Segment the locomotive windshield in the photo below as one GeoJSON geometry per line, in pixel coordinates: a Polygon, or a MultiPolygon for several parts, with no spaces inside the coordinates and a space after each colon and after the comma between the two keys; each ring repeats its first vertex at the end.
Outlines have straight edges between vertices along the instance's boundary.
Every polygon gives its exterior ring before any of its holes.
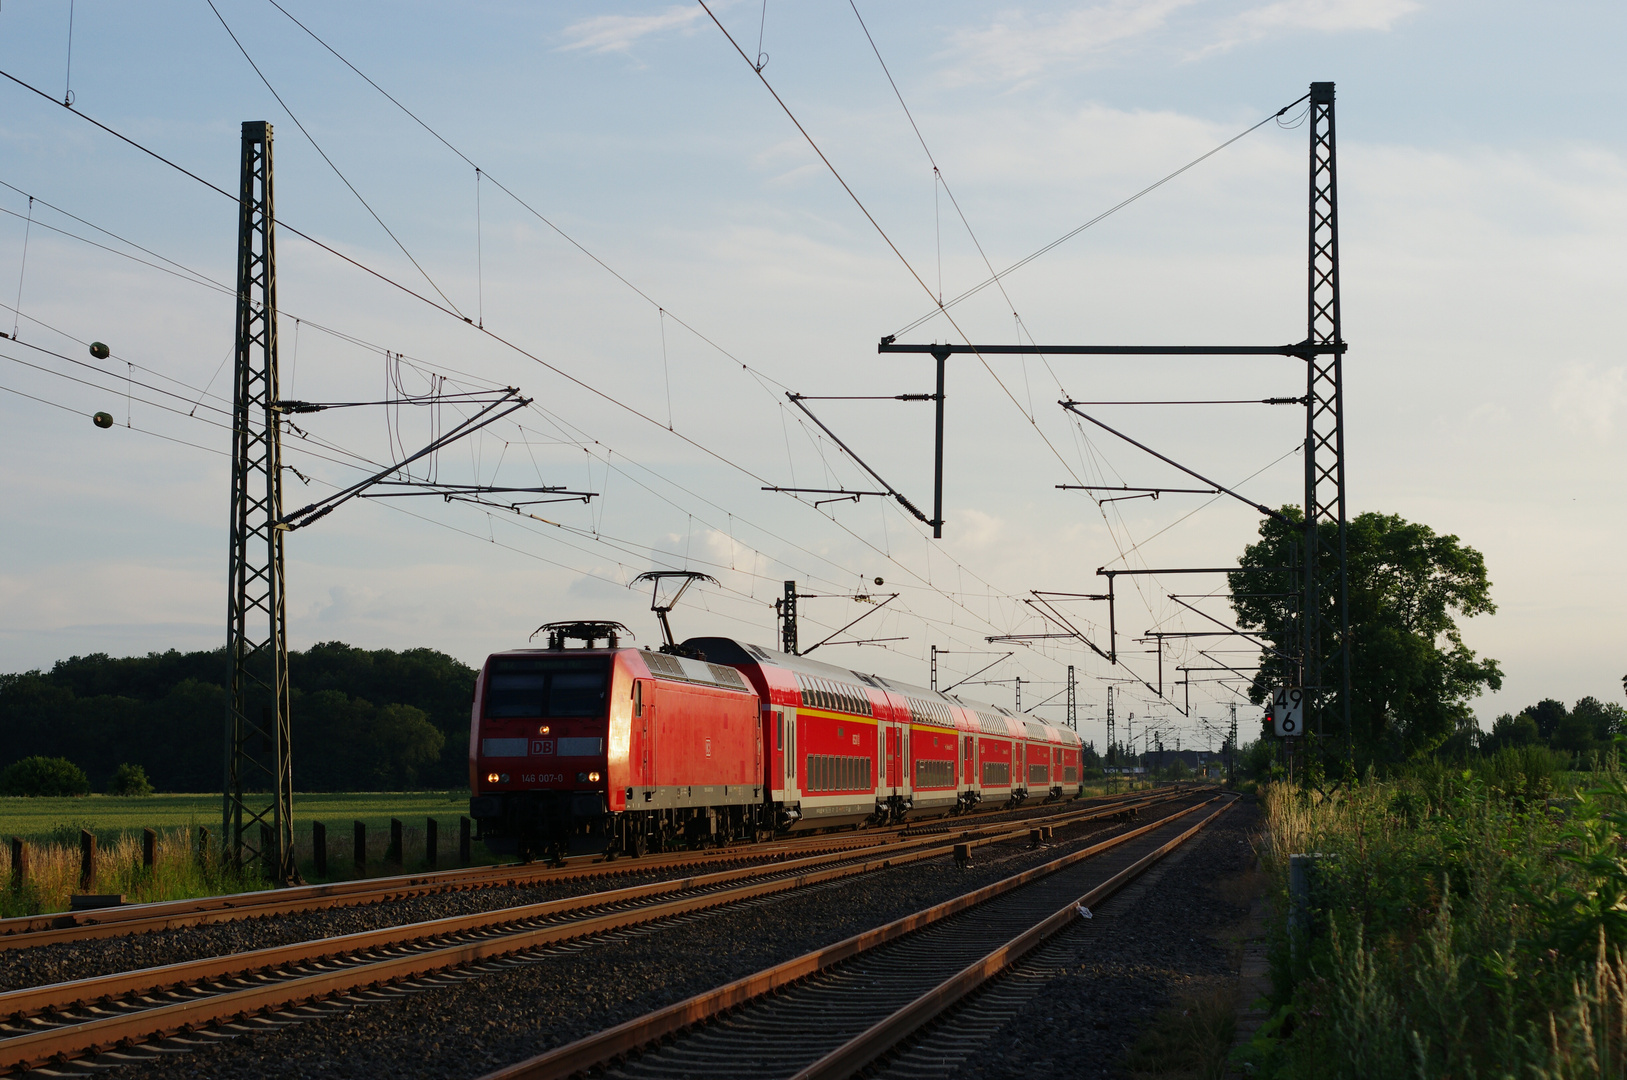
{"type": "Polygon", "coordinates": [[[491,661],[485,697],[485,715],[489,718],[598,717],[605,714],[610,661],[605,657],[574,659],[549,655],[545,657],[499,658],[491,661]]]}

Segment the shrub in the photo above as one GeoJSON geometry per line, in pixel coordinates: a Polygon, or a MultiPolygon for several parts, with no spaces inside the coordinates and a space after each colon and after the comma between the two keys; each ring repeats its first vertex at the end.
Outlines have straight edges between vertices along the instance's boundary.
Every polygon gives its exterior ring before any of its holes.
{"type": "Polygon", "coordinates": [[[0,795],[37,797],[44,796],[75,796],[87,794],[90,790],[89,780],[83,770],[67,759],[33,756],[17,761],[0,772],[0,795]]]}
{"type": "Polygon", "coordinates": [[[152,795],[154,790],[146,775],[144,768],[139,764],[121,763],[115,771],[107,789],[108,794],[118,796],[134,796],[138,797],[152,795]]]}

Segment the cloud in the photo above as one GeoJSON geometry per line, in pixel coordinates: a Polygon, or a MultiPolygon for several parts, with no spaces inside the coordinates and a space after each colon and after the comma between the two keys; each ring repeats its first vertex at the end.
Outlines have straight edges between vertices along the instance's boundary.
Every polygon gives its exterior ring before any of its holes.
{"type": "Polygon", "coordinates": [[[1414,0],[1280,0],[1274,3],[1252,9],[1237,17],[1236,24],[1254,28],[1262,34],[1278,30],[1312,30],[1324,32],[1335,32],[1353,30],[1389,30],[1397,20],[1418,10],[1421,5],[1414,0]]]}
{"type": "Polygon", "coordinates": [[[1605,442],[1612,432],[1616,417],[1627,402],[1627,368],[1619,366],[1601,372],[1592,365],[1569,364],[1554,389],[1550,399],[1550,407],[1566,427],[1579,434],[1590,435],[1601,443],[1605,442]]]}
{"type": "Polygon", "coordinates": [[[1022,12],[1003,12],[985,29],[960,31],[952,36],[950,52],[961,54],[971,63],[964,70],[976,77],[976,69],[982,68],[984,76],[1010,80],[1027,79],[1060,62],[1076,62],[1106,50],[1110,46],[1159,30],[1173,11],[1192,5],[1197,0],[1110,0],[1110,2],[1056,17],[1036,18],[1022,12]]]}
{"type": "Polygon", "coordinates": [[[688,29],[705,13],[699,6],[671,6],[660,14],[639,16],[619,15],[597,16],[581,20],[566,27],[563,32],[569,40],[561,50],[584,50],[595,53],[629,52],[634,43],[645,37],[675,29],[688,29]]]}
{"type": "Polygon", "coordinates": [[[1199,51],[1198,56],[1223,51],[1241,44],[1281,34],[1302,31],[1333,33],[1352,31],[1389,31],[1396,21],[1418,10],[1421,5],[1415,0],[1278,0],[1272,3],[1250,9],[1222,23],[1218,39],[1199,51]]]}
{"type": "Polygon", "coordinates": [[[1281,34],[1304,31],[1328,33],[1368,30],[1388,31],[1398,20],[1420,9],[1419,0],[1280,0],[1246,9],[1234,15],[1205,14],[1214,6],[1194,0],[1112,0],[1059,16],[1037,16],[1021,11],[1003,11],[986,27],[954,33],[948,51],[959,58],[953,78],[964,82],[989,78],[1008,81],[1025,81],[1058,64],[1076,65],[1104,55],[1135,40],[1165,30],[1175,15],[1193,7],[1186,32],[1208,42],[1190,53],[1194,57],[1228,49],[1239,44],[1281,34]]]}

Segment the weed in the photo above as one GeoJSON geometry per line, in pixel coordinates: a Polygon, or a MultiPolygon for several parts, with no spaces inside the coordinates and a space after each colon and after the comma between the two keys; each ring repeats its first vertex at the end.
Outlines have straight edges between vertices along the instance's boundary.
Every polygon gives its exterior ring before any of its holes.
{"type": "Polygon", "coordinates": [[[1204,985],[1189,989],[1156,1016],[1150,1025],[1144,1029],[1128,1053],[1125,1066],[1136,1080],[1218,1080],[1225,1075],[1227,1057],[1235,1032],[1236,997],[1234,989],[1229,985],[1204,985]]]}

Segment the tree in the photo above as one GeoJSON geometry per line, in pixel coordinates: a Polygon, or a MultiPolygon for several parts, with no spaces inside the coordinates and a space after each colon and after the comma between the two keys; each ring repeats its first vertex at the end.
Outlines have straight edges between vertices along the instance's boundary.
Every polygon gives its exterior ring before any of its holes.
{"type": "Polygon", "coordinates": [[[1529,715],[1535,724],[1541,738],[1546,741],[1552,741],[1568,717],[1568,712],[1563,702],[1551,698],[1543,700],[1536,705],[1528,707],[1522,711],[1524,715],[1529,715]]]}
{"type": "Polygon", "coordinates": [[[62,757],[50,758],[35,755],[13,763],[0,773],[0,795],[36,797],[75,796],[89,794],[90,784],[85,772],[72,762],[62,757]]]}
{"type": "MultiPolygon", "coordinates": [[[[1457,539],[1393,515],[1365,513],[1348,522],[1346,539],[1351,660],[1352,737],[1362,758],[1401,758],[1433,750],[1455,734],[1469,713],[1468,701],[1485,690],[1501,688],[1502,673],[1496,660],[1479,658],[1464,644],[1455,618],[1494,613],[1483,556],[1457,539]]],[[[1295,680],[1292,658],[1302,651],[1296,627],[1301,585],[1297,572],[1243,572],[1227,575],[1239,626],[1267,640],[1275,651],[1265,652],[1250,697],[1264,703],[1272,686],[1295,680]]],[[[1273,568],[1295,566],[1303,532],[1301,512],[1284,506],[1284,521],[1269,517],[1259,525],[1260,539],[1247,547],[1238,562],[1241,567],[1273,568]]],[[[1335,619],[1337,597],[1322,596],[1324,617],[1335,619]]],[[[1325,541],[1337,549],[1337,525],[1324,523],[1325,541]]]]}
{"type": "Polygon", "coordinates": [[[1627,733],[1623,725],[1627,718],[1627,711],[1614,703],[1606,704],[1591,696],[1580,699],[1567,714],[1561,703],[1550,701],[1543,701],[1536,709],[1559,704],[1560,718],[1554,726],[1549,741],[1553,748],[1575,754],[1606,749],[1616,735],[1627,733]]]}
{"type": "Polygon", "coordinates": [[[121,763],[115,771],[107,789],[109,795],[143,797],[153,795],[153,788],[142,766],[129,763],[121,763]]]}
{"type": "MultiPolygon", "coordinates": [[[[122,659],[98,654],[61,660],[48,671],[0,675],[0,767],[31,756],[51,757],[69,754],[93,777],[110,777],[122,762],[141,766],[154,785],[164,791],[209,791],[221,784],[222,743],[229,665],[223,649],[190,653],[172,651],[122,659]]],[[[469,710],[475,671],[451,657],[430,649],[368,650],[330,641],[291,655],[295,790],[354,790],[375,785],[457,787],[466,783],[469,710]],[[375,711],[383,715],[381,734],[374,734],[375,711]],[[336,708],[323,694],[337,694],[341,706],[336,708]],[[388,711],[397,706],[413,710],[407,714],[388,711]]]]}
{"type": "Polygon", "coordinates": [[[1586,726],[1594,739],[1606,744],[1618,735],[1627,735],[1627,709],[1613,702],[1608,703],[1602,702],[1591,696],[1576,701],[1570,715],[1586,726]]]}
{"type": "Polygon", "coordinates": [[[1505,713],[1495,720],[1484,744],[1488,749],[1496,749],[1504,747],[1516,747],[1534,744],[1542,741],[1538,726],[1528,710],[1516,715],[1505,713]]]}

